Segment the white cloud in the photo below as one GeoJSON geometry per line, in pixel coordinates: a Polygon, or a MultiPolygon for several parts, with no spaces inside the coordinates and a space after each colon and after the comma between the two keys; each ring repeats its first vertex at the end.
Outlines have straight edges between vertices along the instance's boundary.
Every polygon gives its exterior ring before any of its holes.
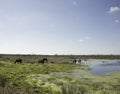
{"type": "Polygon", "coordinates": [[[73,5],[75,5],[76,7],[77,3],[76,1],[75,1],[73,1],[73,5]]]}
{"type": "Polygon", "coordinates": [[[86,40],[81,39],[77,40],[80,42],[84,42],[86,40]]]}
{"type": "Polygon", "coordinates": [[[116,23],[120,23],[120,20],[117,19],[113,21],[116,23]]]}
{"type": "Polygon", "coordinates": [[[91,39],[90,37],[86,36],[87,37],[82,37],[84,38],[77,40],[80,42],[84,42],[91,39]]]}
{"type": "Polygon", "coordinates": [[[108,13],[112,13],[120,11],[120,8],[116,6],[114,7],[110,7],[109,11],[108,12],[108,13]]]}

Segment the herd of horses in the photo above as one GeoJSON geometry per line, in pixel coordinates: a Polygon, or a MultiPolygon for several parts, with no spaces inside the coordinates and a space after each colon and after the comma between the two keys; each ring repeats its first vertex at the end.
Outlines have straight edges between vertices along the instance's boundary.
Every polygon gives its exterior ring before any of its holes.
{"type": "MultiPolygon", "coordinates": [[[[48,59],[47,58],[43,58],[43,59],[38,61],[38,64],[45,64],[43,63],[48,62],[48,59]]],[[[20,58],[19,58],[15,60],[14,64],[18,63],[21,64],[23,63],[23,60],[20,58]]]]}
{"type": "MultiPolygon", "coordinates": [[[[48,62],[48,59],[47,58],[43,58],[43,59],[38,61],[38,64],[43,64],[48,62]]],[[[20,58],[19,58],[15,60],[14,64],[19,63],[17,64],[22,64],[23,62],[24,61],[20,58]]],[[[74,59],[72,63],[74,64],[81,63],[81,59],[74,59]]]]}

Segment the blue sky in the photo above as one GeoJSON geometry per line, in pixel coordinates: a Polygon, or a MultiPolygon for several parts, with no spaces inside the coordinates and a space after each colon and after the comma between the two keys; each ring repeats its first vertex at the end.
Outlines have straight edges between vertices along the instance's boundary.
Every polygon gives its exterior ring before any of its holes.
{"type": "Polygon", "coordinates": [[[120,54],[120,4],[120,0],[0,0],[0,53],[19,54],[120,54]]]}

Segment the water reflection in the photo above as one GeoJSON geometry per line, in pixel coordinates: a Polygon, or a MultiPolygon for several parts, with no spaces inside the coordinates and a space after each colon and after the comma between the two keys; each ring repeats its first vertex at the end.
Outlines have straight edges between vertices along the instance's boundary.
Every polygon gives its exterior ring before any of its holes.
{"type": "Polygon", "coordinates": [[[119,71],[120,69],[120,60],[89,60],[85,62],[86,65],[90,65],[88,66],[93,69],[90,70],[90,73],[95,74],[102,74],[106,72],[119,71]]]}

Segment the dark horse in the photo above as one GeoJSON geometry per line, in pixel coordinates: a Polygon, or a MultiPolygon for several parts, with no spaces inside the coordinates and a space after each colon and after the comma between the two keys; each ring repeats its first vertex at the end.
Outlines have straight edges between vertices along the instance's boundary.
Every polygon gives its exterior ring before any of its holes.
{"type": "Polygon", "coordinates": [[[15,60],[14,64],[18,63],[21,64],[22,63],[22,59],[20,58],[19,58],[15,60]]]}
{"type": "Polygon", "coordinates": [[[77,60],[75,59],[74,58],[73,63],[76,64],[77,60]]]}
{"type": "Polygon", "coordinates": [[[81,59],[74,59],[73,62],[75,64],[80,64],[81,63],[81,59]]]}
{"type": "Polygon", "coordinates": [[[39,63],[43,64],[49,60],[47,58],[43,58],[43,59],[38,61],[38,64],[41,64],[39,63]]]}

